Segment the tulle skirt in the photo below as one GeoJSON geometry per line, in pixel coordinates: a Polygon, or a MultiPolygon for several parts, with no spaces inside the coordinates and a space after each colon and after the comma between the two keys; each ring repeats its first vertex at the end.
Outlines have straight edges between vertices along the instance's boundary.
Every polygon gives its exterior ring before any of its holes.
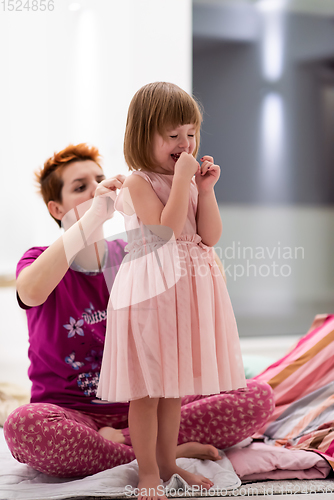
{"type": "Polygon", "coordinates": [[[225,282],[214,259],[213,249],[203,245],[198,235],[181,236],[178,240],[165,243],[157,236],[153,235],[144,242],[138,239],[128,245],[128,252],[119,270],[112,289],[108,306],[106,339],[97,397],[113,402],[124,402],[149,396],[153,398],[176,398],[193,394],[209,395],[246,386],[236,322],[225,282]]]}

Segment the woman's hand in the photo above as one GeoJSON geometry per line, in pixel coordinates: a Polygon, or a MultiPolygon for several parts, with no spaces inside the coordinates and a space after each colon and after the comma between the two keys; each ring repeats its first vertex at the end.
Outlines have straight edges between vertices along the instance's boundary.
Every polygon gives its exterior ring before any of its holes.
{"type": "Polygon", "coordinates": [[[203,156],[201,159],[202,163],[195,175],[195,179],[198,189],[198,191],[203,193],[211,191],[213,187],[219,179],[220,175],[220,167],[214,164],[214,159],[210,156],[203,156]]]}
{"type": "Polygon", "coordinates": [[[127,177],[123,175],[119,174],[114,177],[101,181],[98,185],[96,189],[92,205],[90,211],[96,216],[102,219],[105,221],[111,218],[114,212],[114,201],[116,197],[116,190],[121,188],[126,178],[127,177]]]}

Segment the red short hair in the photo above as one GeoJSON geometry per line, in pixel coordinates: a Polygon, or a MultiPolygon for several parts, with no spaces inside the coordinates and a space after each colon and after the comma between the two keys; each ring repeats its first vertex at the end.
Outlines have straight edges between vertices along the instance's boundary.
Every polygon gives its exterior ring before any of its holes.
{"type": "MultiPolygon", "coordinates": [[[[101,168],[102,168],[100,164],[101,158],[100,154],[97,148],[84,143],[75,145],[71,144],[61,151],[59,152],[55,152],[53,156],[46,160],[43,166],[39,170],[35,172],[35,177],[38,184],[40,194],[41,194],[46,205],[47,205],[50,200],[62,203],[62,190],[63,186],[62,171],[71,163],[78,161],[82,161],[89,160],[93,161],[101,168]]],[[[51,215],[58,224],[61,228],[61,221],[57,220],[51,215]]]]}

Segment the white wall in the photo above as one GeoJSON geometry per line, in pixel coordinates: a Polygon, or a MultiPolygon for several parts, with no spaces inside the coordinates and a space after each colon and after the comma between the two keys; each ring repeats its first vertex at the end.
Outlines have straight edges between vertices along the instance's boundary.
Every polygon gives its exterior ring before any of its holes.
{"type": "Polygon", "coordinates": [[[223,235],[217,249],[227,269],[228,286],[241,335],[301,335],[307,331],[316,313],[334,313],[334,271],[333,124],[334,109],[332,96],[334,85],[333,72],[326,62],[334,50],[334,34],[332,17],[311,16],[285,12],[286,16],[276,10],[258,11],[250,4],[244,9],[232,3],[194,0],[193,92],[202,102],[205,110],[200,154],[212,154],[221,168],[221,177],[216,187],[224,228],[223,235]],[[218,27],[217,19],[226,21],[218,27]]]}
{"type": "Polygon", "coordinates": [[[228,287],[241,335],[249,336],[268,335],[302,335],[308,330],[315,315],[322,313],[333,313],[334,299],[333,273],[334,231],[334,207],[292,206],[260,206],[225,205],[221,204],[220,209],[223,225],[223,234],[216,248],[226,270],[228,287]]]}
{"type": "Polygon", "coordinates": [[[51,12],[1,12],[0,19],[0,180],[2,189],[1,208],[0,274],[13,274],[17,262],[26,249],[34,245],[50,244],[59,234],[59,230],[48,214],[42,200],[36,195],[32,172],[56,151],[66,147],[69,143],[88,142],[98,146],[104,158],[104,166],[107,176],[127,171],[123,158],[123,136],[128,105],[135,91],[147,82],[159,80],[171,81],[191,92],[191,50],[192,28],[191,0],[80,0],[81,10],[69,11],[70,0],[55,0],[55,9],[51,12]]]}

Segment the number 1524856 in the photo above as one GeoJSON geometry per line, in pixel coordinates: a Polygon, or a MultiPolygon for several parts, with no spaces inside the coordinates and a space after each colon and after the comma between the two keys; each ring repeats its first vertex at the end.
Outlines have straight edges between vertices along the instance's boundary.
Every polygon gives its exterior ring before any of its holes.
{"type": "Polygon", "coordinates": [[[23,12],[34,11],[32,12],[41,11],[53,11],[55,7],[54,0],[2,0],[1,3],[2,7],[2,11],[14,12],[23,12]]]}

